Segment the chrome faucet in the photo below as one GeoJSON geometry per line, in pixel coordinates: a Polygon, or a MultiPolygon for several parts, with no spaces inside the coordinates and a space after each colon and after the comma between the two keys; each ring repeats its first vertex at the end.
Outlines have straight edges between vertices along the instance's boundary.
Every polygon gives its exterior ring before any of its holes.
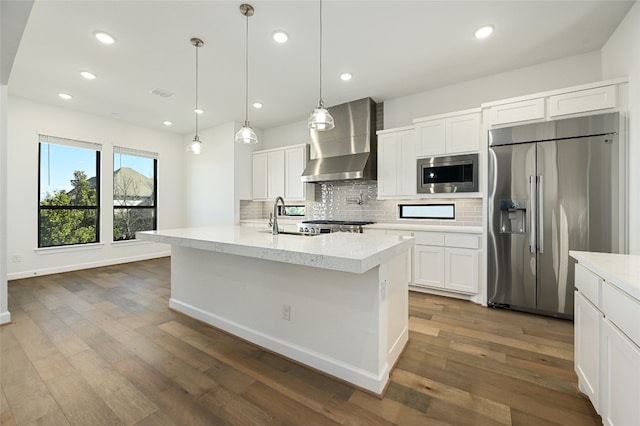
{"type": "Polygon", "coordinates": [[[279,231],[277,220],[277,210],[278,202],[280,201],[282,202],[283,210],[283,215],[284,213],[285,202],[284,200],[281,196],[277,196],[275,200],[273,210],[273,215],[272,228],[271,230],[273,235],[278,235],[279,231]]]}

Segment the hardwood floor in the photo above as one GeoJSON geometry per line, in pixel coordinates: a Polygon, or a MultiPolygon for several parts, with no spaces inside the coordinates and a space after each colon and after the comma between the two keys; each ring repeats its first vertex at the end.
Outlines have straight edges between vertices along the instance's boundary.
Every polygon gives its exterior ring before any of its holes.
{"type": "Polygon", "coordinates": [[[573,371],[573,326],[571,322],[500,310],[491,310],[468,302],[416,293],[410,293],[410,341],[392,375],[392,381],[382,400],[260,349],[168,309],[170,264],[168,258],[154,260],[9,282],[9,306],[14,322],[0,328],[1,361],[0,423],[8,425],[260,425],[264,424],[435,425],[594,425],[602,423],[586,398],[577,391],[576,377],[573,371]]]}

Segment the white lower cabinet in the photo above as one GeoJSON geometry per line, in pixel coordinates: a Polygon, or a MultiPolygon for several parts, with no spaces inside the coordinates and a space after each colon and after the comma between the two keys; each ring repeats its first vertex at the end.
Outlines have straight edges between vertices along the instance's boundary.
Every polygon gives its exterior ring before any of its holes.
{"type": "Polygon", "coordinates": [[[414,246],[414,255],[415,271],[414,284],[439,288],[444,288],[445,278],[444,266],[445,262],[445,251],[444,247],[440,247],[420,245],[414,246]]]}
{"type": "Polygon", "coordinates": [[[608,319],[602,319],[602,368],[601,372],[603,381],[601,388],[601,414],[604,425],[625,426],[640,425],[640,348],[629,339],[614,325],[608,319]]]}
{"type": "MultiPolygon", "coordinates": [[[[640,300],[623,291],[612,283],[617,280],[615,273],[609,273],[606,266],[598,265],[598,271],[607,271],[602,278],[580,263],[576,265],[574,331],[575,335],[574,356],[575,370],[578,377],[579,389],[588,396],[597,412],[601,415],[604,425],[619,426],[640,426],[640,300]]],[[[602,264],[606,265],[612,260],[608,259],[602,264]]]]}
{"type": "Polygon", "coordinates": [[[445,287],[446,289],[469,293],[476,293],[478,289],[478,250],[458,248],[445,248],[445,287]]]}
{"type": "Polygon", "coordinates": [[[414,285],[465,293],[474,294],[478,292],[479,236],[474,234],[427,232],[413,232],[416,239],[414,250],[414,285]]]}
{"type": "Polygon", "coordinates": [[[575,371],[579,379],[579,386],[581,391],[589,397],[597,412],[599,409],[600,379],[600,374],[599,370],[600,366],[600,326],[603,315],[591,302],[578,291],[576,290],[574,300],[574,321],[575,371]]]}

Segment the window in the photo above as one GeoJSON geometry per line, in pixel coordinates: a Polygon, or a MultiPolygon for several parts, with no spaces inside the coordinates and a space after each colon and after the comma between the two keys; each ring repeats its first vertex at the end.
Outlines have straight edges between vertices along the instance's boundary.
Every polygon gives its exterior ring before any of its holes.
{"type": "Polygon", "coordinates": [[[399,212],[399,218],[410,219],[455,219],[455,204],[398,204],[399,212]]]}
{"type": "Polygon", "coordinates": [[[99,242],[100,238],[99,228],[100,212],[100,153],[101,145],[92,143],[43,135],[39,135],[39,203],[38,226],[38,247],[49,247],[99,242]]]}
{"type": "Polygon", "coordinates": [[[157,154],[120,147],[114,147],[113,194],[113,241],[135,239],[136,231],[157,230],[157,154]]]}

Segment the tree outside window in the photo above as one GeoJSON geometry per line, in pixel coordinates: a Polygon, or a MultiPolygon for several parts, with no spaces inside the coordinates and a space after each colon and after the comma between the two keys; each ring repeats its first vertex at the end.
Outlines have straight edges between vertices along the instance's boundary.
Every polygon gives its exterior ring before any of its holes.
{"type": "Polygon", "coordinates": [[[114,147],[113,196],[113,241],[135,239],[135,233],[139,231],[153,230],[157,229],[157,159],[147,156],[130,154],[125,148],[114,147]]]}
{"type": "Polygon", "coordinates": [[[51,138],[58,141],[72,143],[80,146],[70,146],[46,142],[49,138],[42,135],[39,147],[39,204],[38,227],[38,247],[49,247],[99,242],[99,185],[100,151],[90,148],[98,145],[86,143],[87,148],[81,147],[83,142],[51,138]]]}

